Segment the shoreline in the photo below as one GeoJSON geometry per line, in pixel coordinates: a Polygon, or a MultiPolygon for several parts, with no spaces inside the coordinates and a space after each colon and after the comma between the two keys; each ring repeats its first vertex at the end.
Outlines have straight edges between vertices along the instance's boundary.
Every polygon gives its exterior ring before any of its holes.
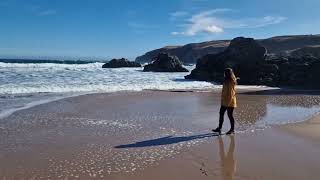
{"type": "MultiPolygon", "coordinates": [[[[43,99],[30,102],[21,107],[13,108],[5,110],[0,113],[0,119],[5,118],[19,111],[28,109],[34,107],[52,102],[75,97],[94,94],[119,94],[126,93],[149,92],[159,92],[182,93],[216,93],[214,94],[220,93],[221,88],[220,87],[213,89],[212,88],[206,89],[170,89],[166,90],[156,89],[147,89],[135,91],[136,90],[125,90],[110,92],[76,92],[56,93],[52,93],[48,92],[48,94],[58,94],[62,96],[47,99],[43,99]],[[66,94],[68,95],[61,95],[66,94]]],[[[320,90],[312,90],[290,89],[283,88],[265,87],[248,87],[244,86],[237,90],[237,94],[254,95],[320,95],[320,90]]],[[[310,118],[307,118],[295,123],[305,122],[310,118]]],[[[47,93],[39,93],[41,94],[45,94],[47,93]]],[[[31,92],[31,96],[33,95],[31,92]]],[[[20,95],[22,94],[17,94],[20,95]]]]}
{"type": "MultiPolygon", "coordinates": [[[[216,88],[218,89],[174,89],[170,90],[152,89],[136,90],[138,91],[132,90],[125,90],[110,92],[96,92],[92,91],[84,92],[67,92],[63,93],[49,92],[29,93],[15,94],[10,94],[10,96],[18,96],[18,97],[22,96],[22,97],[26,95],[30,97],[34,95],[44,94],[57,95],[52,98],[36,100],[27,103],[20,107],[16,107],[9,109],[3,110],[5,111],[0,112],[0,119],[1,119],[5,118],[18,111],[23,110],[34,107],[40,105],[60,100],[67,98],[70,98],[84,95],[95,94],[100,94],[121,93],[128,93],[148,91],[155,92],[181,92],[179,93],[188,92],[194,93],[211,92],[215,93],[221,88],[216,88]]],[[[6,96],[9,94],[4,94],[1,96],[6,96]]]]}
{"type": "MultiPolygon", "coordinates": [[[[199,89],[169,89],[165,90],[159,89],[154,89],[132,90],[124,90],[105,92],[97,92],[93,91],[83,92],[64,92],[60,93],[56,92],[46,92],[30,93],[8,94],[2,94],[3,97],[10,95],[11,96],[24,96],[26,95],[31,96],[35,95],[44,94],[56,95],[56,96],[52,98],[36,100],[26,103],[20,107],[16,107],[4,110],[5,111],[0,112],[0,119],[1,119],[5,118],[18,111],[23,110],[37,106],[55,101],[61,100],[66,98],[70,98],[84,95],[95,94],[99,94],[120,93],[124,93],[141,92],[145,91],[160,92],[167,92],[182,93],[186,92],[195,93],[208,93],[206,92],[219,93],[220,89],[222,88],[218,87],[214,89],[210,88],[204,89],[203,88],[199,89]]],[[[277,88],[267,87],[261,86],[263,87],[257,86],[258,87],[252,86],[244,86],[239,89],[239,93],[256,92],[272,90],[278,89],[277,88]]]]}
{"type": "MultiPolygon", "coordinates": [[[[6,118],[14,113],[19,111],[24,110],[41,105],[52,102],[61,100],[66,98],[70,98],[79,96],[83,95],[92,94],[94,93],[81,93],[80,94],[74,93],[64,93],[69,95],[63,95],[60,93],[47,93],[50,94],[56,94],[56,96],[52,98],[51,96],[51,98],[36,100],[29,102],[20,107],[13,108],[4,110],[5,111],[0,112],[0,119],[6,118]],[[58,94],[61,97],[57,97],[58,94]]],[[[30,96],[36,95],[34,94],[28,94],[30,96]]],[[[44,94],[45,93],[40,93],[42,94],[44,94]]],[[[15,95],[12,96],[16,96],[16,93],[15,95]]],[[[39,93],[35,93],[38,94],[40,94],[39,93]]],[[[22,95],[21,94],[17,94],[20,95],[22,95]]],[[[26,95],[26,94],[22,94],[24,95],[26,95]]]]}
{"type": "MultiPolygon", "coordinates": [[[[0,133],[0,146],[4,148],[0,149],[0,177],[17,179],[22,178],[50,178],[59,179],[63,178],[98,179],[149,179],[156,176],[160,179],[167,178],[185,179],[204,178],[225,178],[220,172],[220,164],[225,161],[218,158],[220,144],[229,144],[229,136],[218,137],[210,133],[210,129],[216,126],[220,101],[219,91],[211,92],[186,92],[150,91],[87,94],[51,102],[15,112],[10,116],[3,119],[0,133]]],[[[302,172],[302,177],[315,178],[314,173],[318,172],[312,167],[319,165],[320,160],[311,157],[316,155],[318,151],[318,131],[312,130],[315,134],[315,141],[310,141],[310,136],[301,137],[301,133],[305,134],[309,130],[305,126],[309,121],[294,124],[276,125],[270,127],[253,129],[240,133],[261,121],[267,122],[292,120],[302,117],[311,117],[318,108],[320,97],[312,95],[302,95],[298,93],[286,95],[255,95],[254,90],[251,94],[239,93],[239,107],[236,112],[238,134],[235,135],[235,154],[237,165],[240,169],[233,171],[230,165],[231,171],[239,179],[248,179],[265,174],[264,179],[282,179],[279,177],[288,177],[295,179],[285,171],[280,171],[274,176],[270,176],[269,169],[278,164],[295,169],[297,173],[302,172]],[[292,151],[298,151],[302,153],[309,153],[304,160],[301,155],[296,157],[292,151]],[[298,132],[291,132],[291,126],[301,128],[298,132]],[[299,164],[311,164],[307,169],[301,168],[299,164]],[[269,163],[254,164],[255,159],[269,163]],[[318,106],[313,111],[309,108],[314,106],[318,106]],[[292,165],[292,160],[300,163],[292,165]],[[277,162],[282,158],[284,162],[277,162]],[[287,125],[290,130],[286,130],[287,125]]],[[[225,131],[229,124],[226,118],[225,131]]],[[[227,167],[226,171],[231,172],[227,167]]]]}

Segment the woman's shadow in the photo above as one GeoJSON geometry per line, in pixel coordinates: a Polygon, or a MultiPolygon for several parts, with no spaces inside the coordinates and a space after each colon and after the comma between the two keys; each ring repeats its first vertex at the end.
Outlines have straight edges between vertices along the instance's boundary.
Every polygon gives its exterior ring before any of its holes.
{"type": "Polygon", "coordinates": [[[155,139],[148,140],[136,142],[131,144],[127,144],[115,146],[115,148],[121,149],[122,148],[137,148],[154,146],[167,145],[183,142],[199,139],[216,136],[218,136],[218,134],[212,133],[205,133],[207,134],[202,134],[187,136],[168,136],[155,139]]]}

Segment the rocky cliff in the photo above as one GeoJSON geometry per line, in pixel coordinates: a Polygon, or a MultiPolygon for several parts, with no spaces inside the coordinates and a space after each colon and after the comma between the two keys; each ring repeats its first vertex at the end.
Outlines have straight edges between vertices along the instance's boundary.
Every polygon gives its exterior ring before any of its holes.
{"type": "Polygon", "coordinates": [[[223,82],[223,73],[225,68],[229,67],[233,69],[237,77],[241,77],[237,83],[245,85],[256,85],[279,86],[286,86],[302,88],[307,88],[320,89],[320,80],[318,77],[318,73],[320,70],[320,58],[316,56],[313,50],[298,49],[291,52],[287,56],[271,54],[273,55],[267,54],[267,48],[263,47],[261,43],[251,38],[246,38],[240,37],[232,40],[229,46],[222,52],[215,54],[209,54],[199,59],[194,70],[192,71],[190,75],[186,76],[186,79],[192,79],[208,81],[223,82]]]}
{"type": "MultiPolygon", "coordinates": [[[[169,46],[151,51],[150,51],[143,55],[136,58],[136,62],[143,63],[152,61],[153,57],[157,56],[161,52],[165,53],[169,53],[170,55],[177,56],[183,63],[188,64],[196,63],[197,59],[198,59],[208,54],[216,54],[221,52],[225,50],[229,46],[230,40],[219,40],[215,41],[211,41],[199,43],[195,43],[189,44],[182,46],[169,46]]],[[[320,46],[320,35],[294,35],[292,36],[280,36],[264,39],[257,40],[257,43],[266,48],[268,54],[278,54],[285,55],[292,51],[309,46],[320,46]]],[[[317,49],[317,53],[319,49],[320,51],[320,48],[317,49]]]]}
{"type": "Polygon", "coordinates": [[[152,61],[152,59],[160,53],[167,53],[171,55],[176,56],[185,64],[194,64],[198,58],[202,57],[203,55],[216,53],[221,52],[228,46],[230,41],[228,40],[222,40],[220,41],[212,41],[200,43],[195,43],[189,44],[182,46],[168,46],[158,49],[150,51],[145,54],[141,56],[137,57],[135,61],[141,63],[147,63],[152,61]]]}

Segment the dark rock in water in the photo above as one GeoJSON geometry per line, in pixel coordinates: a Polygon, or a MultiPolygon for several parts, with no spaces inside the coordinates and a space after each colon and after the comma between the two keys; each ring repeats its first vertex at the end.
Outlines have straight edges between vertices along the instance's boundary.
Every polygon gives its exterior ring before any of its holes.
{"type": "Polygon", "coordinates": [[[101,67],[104,68],[114,68],[129,67],[141,67],[141,64],[136,62],[130,61],[124,58],[120,58],[122,59],[113,59],[110,61],[106,63],[101,67]]]}
{"type": "Polygon", "coordinates": [[[210,54],[203,57],[198,60],[196,67],[190,74],[184,78],[189,79],[193,79],[209,81],[222,82],[223,78],[224,69],[228,67],[232,67],[237,77],[240,77],[239,84],[250,85],[284,86],[303,88],[320,88],[320,80],[318,77],[318,72],[320,72],[320,59],[314,56],[310,56],[309,53],[304,56],[299,53],[299,56],[295,54],[295,56],[266,55],[266,49],[259,44],[254,40],[250,38],[239,38],[232,40],[229,47],[225,51],[218,54],[210,55],[210,54]]]}
{"type": "Polygon", "coordinates": [[[188,72],[188,70],[182,66],[182,64],[180,60],[175,56],[170,56],[169,54],[165,53],[159,53],[158,56],[155,57],[153,62],[152,63],[145,66],[143,71],[163,72],[188,72]]]}

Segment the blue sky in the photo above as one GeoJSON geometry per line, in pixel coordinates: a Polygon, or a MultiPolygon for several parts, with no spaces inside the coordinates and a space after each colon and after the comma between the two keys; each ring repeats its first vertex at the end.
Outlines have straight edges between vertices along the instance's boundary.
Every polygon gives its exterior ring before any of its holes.
{"type": "Polygon", "coordinates": [[[258,38],[264,38],[278,35],[299,34],[320,34],[320,15],[319,10],[320,0],[270,0],[266,1],[256,0],[0,0],[0,56],[75,56],[80,57],[85,56],[106,57],[110,58],[117,57],[134,58],[150,50],[167,45],[179,45],[194,42],[222,39],[229,39],[239,36],[244,36],[258,38]]]}

